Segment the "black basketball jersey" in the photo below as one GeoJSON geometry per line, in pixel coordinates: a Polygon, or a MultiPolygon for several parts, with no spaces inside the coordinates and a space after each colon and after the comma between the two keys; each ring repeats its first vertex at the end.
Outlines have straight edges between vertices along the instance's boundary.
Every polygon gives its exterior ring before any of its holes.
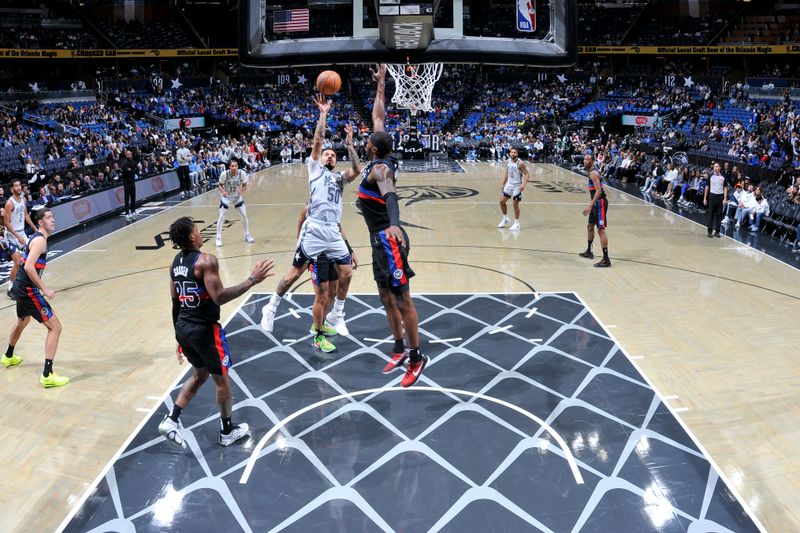
{"type": "MultiPolygon", "coordinates": [[[[24,292],[28,289],[32,289],[34,292],[38,292],[38,288],[32,281],[25,270],[25,266],[28,261],[30,250],[30,245],[38,238],[44,239],[42,232],[36,232],[30,238],[20,258],[20,267],[14,285],[24,292]]],[[[47,261],[47,246],[45,250],[36,261],[35,267],[37,274],[41,277],[46,267],[47,261]]]]}
{"type": "MultiPolygon", "coordinates": [[[[594,199],[595,190],[595,186],[590,176],[587,176],[588,182],[587,186],[590,198],[594,199]]],[[[602,182],[602,176],[600,180],[600,195],[598,199],[607,199],[604,186],[602,182]]]]}
{"type": "Polygon", "coordinates": [[[194,271],[195,264],[201,253],[198,249],[191,251],[182,251],[177,254],[171,266],[170,275],[180,302],[180,310],[178,319],[200,324],[214,324],[220,319],[220,306],[213,301],[204,284],[203,280],[195,276],[194,271]]]}
{"type": "Polygon", "coordinates": [[[362,179],[359,185],[358,192],[358,204],[364,217],[370,233],[375,233],[390,227],[388,212],[386,205],[377,183],[368,181],[369,174],[377,164],[383,164],[387,165],[392,173],[393,182],[396,181],[397,161],[392,159],[380,159],[369,162],[362,172],[362,179]]]}

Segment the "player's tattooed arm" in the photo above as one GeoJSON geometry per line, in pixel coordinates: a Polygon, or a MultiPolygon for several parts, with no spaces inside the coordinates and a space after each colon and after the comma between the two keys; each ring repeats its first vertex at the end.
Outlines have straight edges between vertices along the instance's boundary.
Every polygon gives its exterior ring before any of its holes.
{"type": "Polygon", "coordinates": [[[394,238],[401,246],[403,242],[403,235],[399,228],[400,224],[399,213],[399,204],[392,174],[386,165],[378,165],[373,168],[371,174],[375,182],[378,184],[378,188],[384,199],[388,215],[390,225],[386,230],[387,235],[394,238]]]}
{"type": "Polygon", "coordinates": [[[207,290],[213,301],[218,305],[222,305],[231,301],[237,298],[246,292],[251,288],[273,274],[274,262],[270,259],[266,259],[256,263],[250,276],[244,282],[232,287],[224,287],[220,278],[218,261],[215,256],[208,254],[203,254],[199,260],[196,268],[199,267],[207,290]]]}
{"type": "Polygon", "coordinates": [[[530,177],[528,168],[525,162],[520,160],[518,167],[523,178],[520,188],[520,192],[523,192],[525,189],[530,177]]]}
{"type": "Polygon", "coordinates": [[[316,128],[314,133],[312,151],[310,155],[312,160],[319,160],[322,150],[323,141],[325,136],[327,121],[327,115],[331,107],[331,101],[326,101],[324,95],[318,94],[313,100],[319,110],[320,114],[316,128]]]}
{"type": "Polygon", "coordinates": [[[344,172],[344,176],[347,182],[352,182],[361,172],[360,159],[353,145],[353,129],[352,125],[348,123],[345,128],[347,134],[345,144],[351,164],[351,168],[344,172]]]}

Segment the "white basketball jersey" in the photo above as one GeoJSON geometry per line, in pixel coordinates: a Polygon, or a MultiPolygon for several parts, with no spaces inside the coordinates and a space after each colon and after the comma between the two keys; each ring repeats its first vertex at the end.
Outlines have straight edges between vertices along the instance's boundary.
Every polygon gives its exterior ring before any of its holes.
{"type": "Polygon", "coordinates": [[[519,158],[517,161],[512,161],[509,159],[507,167],[508,176],[507,185],[510,187],[518,187],[521,183],[521,173],[518,166],[519,162],[519,158]]]}
{"type": "Polygon", "coordinates": [[[309,158],[307,162],[307,167],[309,175],[309,182],[310,196],[308,204],[308,218],[330,223],[339,223],[342,215],[344,178],[343,173],[329,170],[322,165],[320,161],[309,158]]]}
{"type": "Polygon", "coordinates": [[[20,201],[16,201],[13,195],[10,199],[13,206],[13,210],[11,214],[11,226],[16,232],[21,234],[24,233],[25,225],[26,202],[23,196],[20,201]]]}
{"type": "Polygon", "coordinates": [[[236,195],[241,186],[248,183],[248,177],[245,172],[239,169],[236,174],[231,174],[230,170],[226,170],[220,175],[219,182],[223,187],[224,190],[230,195],[236,195]]]}

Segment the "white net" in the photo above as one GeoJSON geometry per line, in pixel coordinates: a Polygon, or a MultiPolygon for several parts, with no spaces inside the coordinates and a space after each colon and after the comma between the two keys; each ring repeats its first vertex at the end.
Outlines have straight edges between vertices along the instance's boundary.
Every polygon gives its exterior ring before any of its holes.
{"type": "Polygon", "coordinates": [[[399,108],[410,109],[414,113],[420,110],[427,112],[432,111],[432,92],[435,84],[441,76],[443,69],[443,63],[430,63],[421,65],[399,64],[388,64],[387,67],[395,82],[395,91],[391,101],[399,108]]]}

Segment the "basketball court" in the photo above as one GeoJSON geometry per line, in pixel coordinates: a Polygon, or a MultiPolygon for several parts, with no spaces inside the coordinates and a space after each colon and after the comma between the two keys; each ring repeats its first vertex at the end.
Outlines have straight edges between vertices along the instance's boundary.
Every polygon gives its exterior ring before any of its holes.
{"type": "MultiPolygon", "coordinates": [[[[214,444],[217,426],[212,387],[206,386],[181,417],[193,445],[185,453],[169,448],[154,427],[167,412],[186,369],[176,365],[166,280],[173,249],[157,240],[175,217],[189,213],[211,228],[218,202],[214,192],[194,198],[65,254],[48,265],[48,277],[58,293],[53,305],[65,325],[56,366],[74,381],[67,388],[43,390],[36,386],[43,332],[31,327],[17,350],[27,361],[2,373],[7,408],[1,416],[11,439],[32,460],[4,481],[14,493],[27,494],[6,530],[54,529],[60,524],[70,531],[215,529],[264,531],[341,530],[484,530],[485,519],[510,531],[590,531],[620,522],[636,530],[680,531],[709,524],[721,531],[783,530],[798,524],[793,462],[795,348],[782,329],[783,317],[798,305],[797,270],[756,252],[743,254],[726,239],[708,241],[704,227],[612,189],[609,193],[611,269],[599,270],[575,254],[585,245],[585,178],[549,165],[535,165],[523,206],[521,232],[496,229],[501,164],[464,164],[462,173],[404,173],[401,180],[401,214],[410,235],[424,350],[433,358],[420,386],[454,389],[506,401],[545,423],[487,399],[436,391],[370,393],[327,403],[293,420],[262,448],[246,485],[239,482],[256,445],[278,422],[303,408],[341,394],[397,385],[399,375],[381,375],[387,330],[376,300],[363,224],[354,206],[355,189],[347,189],[344,227],[361,258],[346,309],[352,337],[339,339],[331,360],[319,360],[308,340],[309,279],[302,278],[270,337],[258,327],[261,308],[277,281],[271,277],[253,293],[224,308],[234,362],[236,417],[251,424],[252,438],[226,450],[214,444]],[[758,322],[738,323],[733,311],[744,299],[758,322]],[[566,458],[573,457],[584,483],[578,484],[566,458]],[[20,426],[18,412],[43,413],[20,426]],[[548,426],[566,442],[560,448],[548,426]],[[735,329],[749,328],[750,334],[733,336],[735,329]],[[418,504],[418,513],[400,512],[418,504]]],[[[256,260],[269,255],[285,270],[293,254],[295,217],[305,199],[305,166],[284,164],[261,172],[247,198],[256,244],[245,245],[235,215],[223,233],[225,245],[217,251],[223,281],[234,284],[245,277],[256,260]]],[[[213,228],[204,249],[213,253],[213,228]]],[[[12,305],[0,310],[10,323],[12,305]]]]}

